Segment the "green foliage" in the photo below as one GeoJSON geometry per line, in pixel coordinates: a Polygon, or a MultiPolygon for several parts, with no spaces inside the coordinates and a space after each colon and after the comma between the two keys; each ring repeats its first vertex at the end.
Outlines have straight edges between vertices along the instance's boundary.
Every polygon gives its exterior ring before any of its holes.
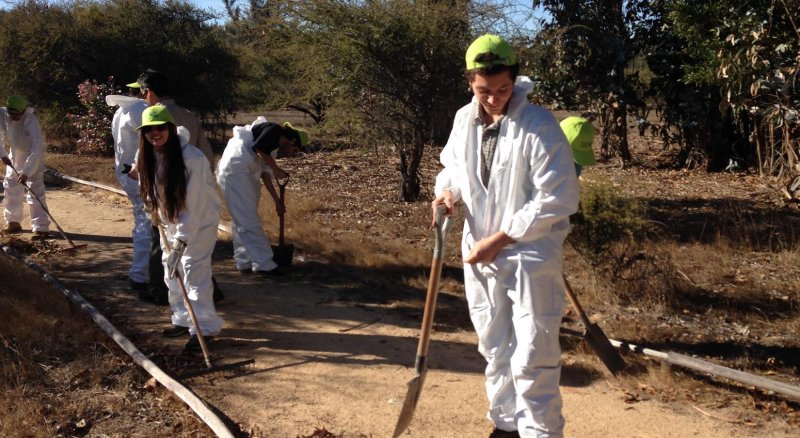
{"type": "Polygon", "coordinates": [[[357,129],[356,137],[365,145],[375,145],[388,142],[399,155],[401,184],[399,199],[406,201],[415,200],[420,196],[419,165],[426,144],[445,142],[455,110],[465,103],[463,72],[463,53],[470,40],[467,22],[467,2],[410,2],[397,0],[382,2],[302,2],[298,13],[304,20],[293,28],[297,36],[288,49],[292,54],[295,77],[288,90],[305,92],[293,94],[302,97],[291,103],[307,107],[312,103],[324,108],[326,123],[347,123],[337,131],[357,129]]]}
{"type": "Polygon", "coordinates": [[[205,115],[217,114],[233,107],[234,89],[226,84],[233,83],[238,74],[238,61],[228,50],[220,32],[210,24],[211,15],[185,2],[170,0],[120,0],[51,4],[41,0],[28,0],[0,12],[0,62],[4,67],[0,82],[0,91],[7,93],[12,91],[27,96],[32,103],[46,112],[75,108],[79,105],[73,90],[75,85],[89,78],[117,77],[124,83],[132,81],[148,67],[159,69],[172,78],[174,95],[180,103],[205,115]]]}
{"type": "Polygon", "coordinates": [[[595,183],[583,183],[581,189],[581,201],[579,211],[571,217],[572,229],[567,240],[581,255],[594,270],[599,271],[605,270],[618,263],[618,259],[624,254],[618,254],[618,249],[623,248],[646,236],[651,227],[644,216],[644,210],[636,200],[623,197],[608,183],[597,182],[595,183]]]}

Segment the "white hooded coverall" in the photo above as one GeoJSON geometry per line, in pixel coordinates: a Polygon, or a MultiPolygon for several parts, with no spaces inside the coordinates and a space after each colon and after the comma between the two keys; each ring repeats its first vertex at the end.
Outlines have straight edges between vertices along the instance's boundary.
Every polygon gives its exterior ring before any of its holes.
{"type": "MultiPolygon", "coordinates": [[[[0,108],[0,156],[6,156],[3,140],[7,133],[10,144],[10,151],[8,155],[17,171],[20,175],[24,174],[28,177],[27,186],[36,195],[43,205],[38,202],[28,193],[26,202],[30,205],[31,227],[33,232],[39,231],[44,232],[49,231],[50,219],[46,212],[45,186],[43,181],[45,145],[40,125],[32,107],[27,107],[19,121],[12,121],[6,108],[0,108]]],[[[23,215],[23,209],[22,202],[25,189],[18,181],[18,177],[8,165],[3,185],[5,190],[4,211],[4,218],[6,222],[21,222],[23,215]]]]}
{"type": "Polygon", "coordinates": [[[128,274],[129,278],[138,283],[146,283],[150,281],[149,267],[150,249],[152,234],[152,223],[147,214],[140,192],[138,181],[131,178],[126,174],[122,173],[126,165],[132,165],[136,159],[136,155],[140,139],[139,133],[136,129],[141,123],[142,112],[147,108],[146,102],[140,98],[118,95],[107,95],[106,102],[111,106],[119,106],[112,119],[112,135],[114,139],[115,161],[115,173],[118,182],[125,192],[132,205],[134,223],[132,231],[133,251],[133,259],[128,274]]]}
{"type": "MultiPolygon", "coordinates": [[[[179,270],[203,335],[212,336],[219,334],[223,325],[223,319],[217,315],[212,297],[213,293],[211,256],[217,239],[217,228],[219,223],[221,206],[211,168],[205,155],[198,149],[188,143],[188,131],[179,126],[183,157],[187,174],[187,181],[185,207],[179,214],[176,222],[167,221],[165,211],[160,208],[159,215],[162,224],[166,224],[166,233],[167,241],[161,240],[162,258],[165,269],[165,282],[169,289],[169,301],[172,312],[171,322],[177,326],[190,327],[190,334],[196,334],[176,278],[169,278],[166,262],[169,256],[168,243],[172,246],[177,239],[186,243],[185,251],[180,261],[179,270]]],[[[163,183],[156,178],[157,192],[163,190],[163,183]]],[[[162,158],[160,153],[155,152],[157,169],[162,158]]]]}
{"type": "Polygon", "coordinates": [[[563,242],[569,230],[569,216],[577,210],[579,194],[571,150],[556,120],[549,111],[529,103],[526,96],[533,86],[528,78],[520,77],[515,85],[506,115],[502,122],[487,189],[480,180],[482,124],[479,115],[477,98],[457,112],[451,134],[440,158],[444,168],[437,177],[435,191],[437,197],[446,189],[452,193],[454,201],[462,200],[466,208],[466,218],[463,231],[462,252],[466,256],[476,242],[501,230],[516,242],[503,248],[492,264],[464,264],[465,286],[471,319],[479,338],[478,349],[488,362],[485,372],[489,410],[487,416],[501,430],[518,431],[521,437],[561,437],[563,432],[562,402],[559,390],[560,362],[559,328],[564,304],[562,265],[563,242]]]}
{"type": "Polygon", "coordinates": [[[275,269],[277,265],[273,260],[273,252],[269,241],[263,229],[258,212],[258,206],[260,199],[261,176],[265,173],[272,174],[272,170],[253,150],[254,139],[251,130],[254,125],[268,122],[264,117],[259,117],[251,125],[233,127],[233,136],[229,141],[218,163],[217,180],[232,218],[232,235],[235,262],[238,270],[269,271],[275,269]]]}

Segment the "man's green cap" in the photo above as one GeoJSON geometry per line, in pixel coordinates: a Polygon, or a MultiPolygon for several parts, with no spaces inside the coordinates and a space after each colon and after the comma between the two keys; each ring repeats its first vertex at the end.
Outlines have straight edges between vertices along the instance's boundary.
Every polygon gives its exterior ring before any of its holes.
{"type": "Polygon", "coordinates": [[[298,128],[293,127],[289,122],[285,122],[282,127],[290,129],[297,133],[300,143],[300,144],[304,149],[308,145],[309,141],[308,135],[306,131],[298,128]]]}
{"type": "Polygon", "coordinates": [[[27,101],[24,97],[17,95],[12,95],[7,98],[5,103],[7,110],[14,113],[20,113],[24,111],[27,105],[27,101]]]}
{"type": "Polygon", "coordinates": [[[585,118],[574,116],[566,118],[559,123],[566,137],[572,148],[574,159],[576,163],[582,166],[589,166],[597,163],[592,148],[592,142],[596,132],[592,124],[585,118]]]}
{"type": "Polygon", "coordinates": [[[515,54],[511,46],[503,39],[496,35],[486,34],[476,39],[468,48],[465,56],[466,62],[466,69],[467,71],[489,67],[493,65],[500,65],[511,66],[517,63],[515,54]],[[484,54],[490,54],[495,55],[494,59],[478,61],[476,58],[484,54]]]}
{"type": "Polygon", "coordinates": [[[130,83],[126,84],[126,87],[139,89],[140,87],[141,89],[141,84],[138,82],[132,82],[134,83],[130,83]]]}
{"type": "Polygon", "coordinates": [[[162,125],[166,123],[170,123],[175,124],[174,118],[164,105],[153,105],[144,110],[142,114],[142,124],[136,129],[139,130],[147,126],[162,125]]]}

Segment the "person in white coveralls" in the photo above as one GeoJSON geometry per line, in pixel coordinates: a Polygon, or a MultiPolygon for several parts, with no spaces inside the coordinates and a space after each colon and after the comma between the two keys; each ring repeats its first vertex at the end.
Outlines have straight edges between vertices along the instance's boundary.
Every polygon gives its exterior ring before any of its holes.
{"type": "Polygon", "coordinates": [[[211,168],[206,157],[199,149],[188,143],[188,131],[182,127],[178,128],[170,112],[162,105],[154,105],[144,110],[139,128],[141,134],[137,162],[138,174],[142,198],[158,226],[166,226],[166,239],[161,241],[165,274],[164,280],[169,289],[169,302],[172,312],[171,320],[173,327],[164,331],[164,337],[178,337],[191,334],[185,349],[193,352],[200,351],[200,344],[178,283],[177,274],[182,278],[201,330],[209,343],[222,330],[223,320],[216,312],[212,296],[213,292],[211,256],[216,242],[221,206],[211,168]]]}
{"type": "Polygon", "coordinates": [[[284,268],[277,265],[273,259],[273,252],[269,241],[263,229],[258,212],[258,206],[260,199],[260,187],[262,182],[271,196],[279,214],[284,213],[273,183],[273,178],[282,179],[288,177],[287,173],[279,167],[274,158],[279,154],[283,156],[292,156],[308,143],[308,137],[305,131],[295,128],[287,122],[283,126],[269,122],[263,117],[259,117],[250,125],[233,127],[233,136],[229,141],[219,161],[217,169],[217,180],[232,219],[232,237],[234,249],[234,259],[238,270],[245,274],[253,272],[266,276],[279,276],[285,273],[284,268]]]}
{"type": "Polygon", "coordinates": [[[43,175],[45,167],[44,161],[45,145],[41,127],[32,107],[28,107],[26,99],[18,94],[7,97],[4,107],[0,107],[0,157],[7,167],[3,184],[5,195],[3,213],[6,225],[2,230],[5,235],[22,232],[21,222],[23,215],[23,200],[26,185],[34,197],[29,193],[26,200],[29,205],[33,235],[33,239],[45,239],[49,237],[50,218],[47,213],[43,175]],[[7,138],[10,144],[10,153],[6,154],[3,138],[7,138]]]}
{"type": "Polygon", "coordinates": [[[500,36],[484,35],[474,41],[466,51],[466,76],[474,98],[457,112],[449,139],[440,156],[444,168],[436,177],[434,209],[443,204],[448,214],[452,214],[455,202],[462,201],[466,211],[462,242],[466,294],[470,316],[478,336],[478,349],[487,361],[485,385],[489,404],[488,417],[496,426],[490,437],[562,437],[564,424],[559,382],[561,368],[559,330],[564,302],[562,268],[563,242],[569,230],[569,216],[578,210],[579,191],[571,149],[557,121],[549,111],[529,103],[527,96],[533,85],[527,77],[517,77],[519,68],[513,49],[500,36]]]}

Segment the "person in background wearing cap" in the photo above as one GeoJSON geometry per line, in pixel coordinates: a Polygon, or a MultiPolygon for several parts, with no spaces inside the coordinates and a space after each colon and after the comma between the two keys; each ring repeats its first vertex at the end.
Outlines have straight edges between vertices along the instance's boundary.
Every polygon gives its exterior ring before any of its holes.
{"type": "Polygon", "coordinates": [[[150,69],[140,75],[136,82],[127,84],[128,87],[139,89],[142,97],[148,105],[163,104],[173,116],[177,125],[185,127],[190,133],[190,144],[194,145],[203,152],[213,170],[214,162],[214,157],[212,149],[199,120],[192,112],[176,103],[172,95],[172,88],[169,80],[163,73],[150,69]]]}
{"type": "Polygon", "coordinates": [[[212,172],[202,152],[188,142],[188,132],[182,127],[178,128],[172,115],[164,105],[154,105],[143,111],[137,162],[141,196],[150,211],[156,226],[165,225],[167,242],[162,241],[163,259],[165,273],[164,280],[168,287],[173,327],[162,332],[166,337],[179,337],[189,333],[190,337],[185,350],[193,352],[200,351],[200,345],[176,278],[176,272],[181,276],[202,332],[211,341],[222,329],[223,321],[216,312],[212,296],[213,292],[211,255],[216,242],[221,207],[212,172]]]}
{"type": "MultiPolygon", "coordinates": [[[[167,305],[167,288],[163,281],[163,270],[151,284],[151,245],[153,233],[152,223],[146,212],[140,193],[138,181],[128,176],[136,159],[139,142],[139,133],[136,128],[141,124],[141,115],[148,105],[142,98],[120,95],[108,95],[105,100],[109,106],[119,106],[113,117],[111,126],[115,155],[115,174],[118,182],[125,192],[132,205],[134,223],[132,228],[133,258],[128,274],[131,290],[137,294],[140,300],[160,305],[167,305]]],[[[160,257],[156,263],[160,264],[160,257]]]]}
{"type": "Polygon", "coordinates": [[[527,77],[518,77],[519,64],[511,46],[499,36],[485,35],[473,41],[466,53],[466,77],[474,96],[471,103],[457,111],[449,139],[439,158],[445,168],[437,175],[433,210],[444,204],[447,215],[451,215],[456,201],[462,201],[466,208],[462,242],[466,293],[471,319],[478,335],[478,349],[487,361],[485,372],[489,408],[487,416],[495,425],[490,437],[562,437],[564,424],[559,382],[561,368],[559,330],[564,303],[562,268],[563,242],[569,230],[569,216],[577,211],[579,190],[571,150],[556,120],[549,111],[529,103],[527,96],[533,85],[527,77]]]}
{"type": "Polygon", "coordinates": [[[7,167],[3,185],[5,190],[4,211],[5,226],[2,230],[5,235],[22,232],[21,222],[23,214],[23,205],[24,185],[40,200],[36,202],[31,195],[27,196],[31,218],[32,238],[41,240],[49,237],[50,219],[46,211],[45,187],[43,178],[45,145],[40,125],[33,108],[27,106],[25,98],[15,95],[6,98],[6,107],[0,108],[0,147],[0,157],[7,167]],[[10,144],[10,155],[6,155],[3,140],[7,133],[10,144]]]}
{"type": "Polygon", "coordinates": [[[574,116],[570,116],[561,121],[560,125],[572,149],[575,162],[575,171],[579,178],[583,167],[596,164],[596,160],[592,148],[592,144],[596,131],[592,124],[585,118],[574,116]]]}
{"type": "Polygon", "coordinates": [[[288,178],[288,174],[276,164],[275,158],[278,154],[285,156],[295,155],[300,149],[308,144],[308,137],[304,131],[296,128],[287,122],[283,125],[268,122],[264,117],[259,117],[251,125],[233,127],[233,136],[229,141],[219,161],[217,171],[217,180],[232,218],[232,237],[234,249],[234,259],[238,270],[244,274],[253,272],[267,276],[279,276],[284,274],[285,270],[274,262],[272,248],[262,227],[258,211],[260,196],[260,179],[274,201],[279,214],[284,213],[273,183],[273,178],[281,179],[288,178]]]}

